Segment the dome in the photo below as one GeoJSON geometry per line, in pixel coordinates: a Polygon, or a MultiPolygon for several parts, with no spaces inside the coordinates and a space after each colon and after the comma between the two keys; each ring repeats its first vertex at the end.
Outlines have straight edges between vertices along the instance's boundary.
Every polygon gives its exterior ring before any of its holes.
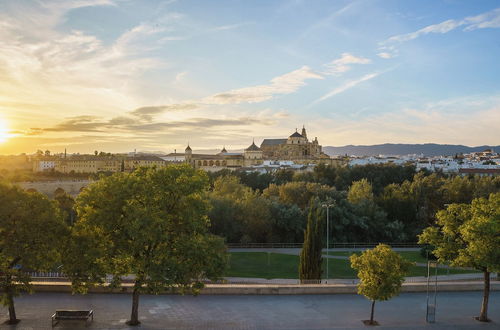
{"type": "Polygon", "coordinates": [[[291,135],[290,134],[290,138],[299,137],[297,138],[302,138],[303,136],[299,133],[297,131],[295,132],[291,135]]]}
{"type": "Polygon", "coordinates": [[[249,147],[244,150],[247,151],[261,151],[261,149],[257,146],[256,146],[254,142],[249,146],[249,147]]]}

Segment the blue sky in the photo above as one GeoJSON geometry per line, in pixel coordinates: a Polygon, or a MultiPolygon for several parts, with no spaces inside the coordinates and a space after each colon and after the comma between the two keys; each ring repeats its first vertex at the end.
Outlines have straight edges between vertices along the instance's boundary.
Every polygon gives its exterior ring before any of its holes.
{"type": "Polygon", "coordinates": [[[496,1],[306,1],[294,0],[272,1],[131,1],[121,0],[7,1],[0,1],[0,133],[0,153],[32,152],[38,148],[60,151],[66,148],[75,152],[147,150],[169,151],[182,148],[189,142],[196,149],[228,147],[238,149],[268,137],[285,137],[304,124],[311,137],[317,136],[322,145],[398,143],[500,144],[500,3],[496,1]]]}

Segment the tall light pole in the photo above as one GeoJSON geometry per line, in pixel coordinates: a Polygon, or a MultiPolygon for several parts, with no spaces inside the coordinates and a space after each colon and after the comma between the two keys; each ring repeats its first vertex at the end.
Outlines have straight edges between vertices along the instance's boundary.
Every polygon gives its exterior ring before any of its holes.
{"type": "Polygon", "coordinates": [[[326,213],[326,228],[327,226],[326,233],[326,248],[327,256],[326,260],[327,262],[326,279],[326,283],[328,282],[329,276],[329,256],[328,252],[329,248],[329,208],[334,206],[334,205],[333,201],[332,203],[326,203],[321,205],[323,206],[321,207],[326,208],[327,212],[326,213]]]}

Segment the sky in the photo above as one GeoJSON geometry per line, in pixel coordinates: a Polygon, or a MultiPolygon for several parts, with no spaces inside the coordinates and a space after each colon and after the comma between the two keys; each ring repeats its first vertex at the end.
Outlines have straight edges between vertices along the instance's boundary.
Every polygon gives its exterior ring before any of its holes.
{"type": "Polygon", "coordinates": [[[249,146],[254,138],[257,145],[265,138],[285,138],[305,125],[309,138],[317,137],[322,146],[365,145],[384,143],[440,143],[472,145],[500,145],[500,5],[499,1],[417,0],[367,0],[363,1],[277,0],[160,1],[150,0],[0,0],[0,154],[34,153],[37,149],[86,153],[96,150],[110,152],[183,150],[188,143],[194,150],[227,148],[235,150],[249,146]]]}

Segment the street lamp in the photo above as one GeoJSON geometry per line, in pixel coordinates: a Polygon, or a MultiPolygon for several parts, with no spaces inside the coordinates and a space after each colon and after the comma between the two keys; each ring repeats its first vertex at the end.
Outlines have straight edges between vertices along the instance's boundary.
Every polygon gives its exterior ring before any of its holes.
{"type": "Polygon", "coordinates": [[[326,279],[325,283],[329,282],[328,281],[329,275],[329,256],[328,252],[329,248],[329,208],[334,206],[334,202],[332,202],[330,203],[321,204],[324,209],[325,207],[327,211],[326,216],[326,227],[327,225],[326,234],[326,245],[327,259],[326,257],[327,264],[326,279]]]}

